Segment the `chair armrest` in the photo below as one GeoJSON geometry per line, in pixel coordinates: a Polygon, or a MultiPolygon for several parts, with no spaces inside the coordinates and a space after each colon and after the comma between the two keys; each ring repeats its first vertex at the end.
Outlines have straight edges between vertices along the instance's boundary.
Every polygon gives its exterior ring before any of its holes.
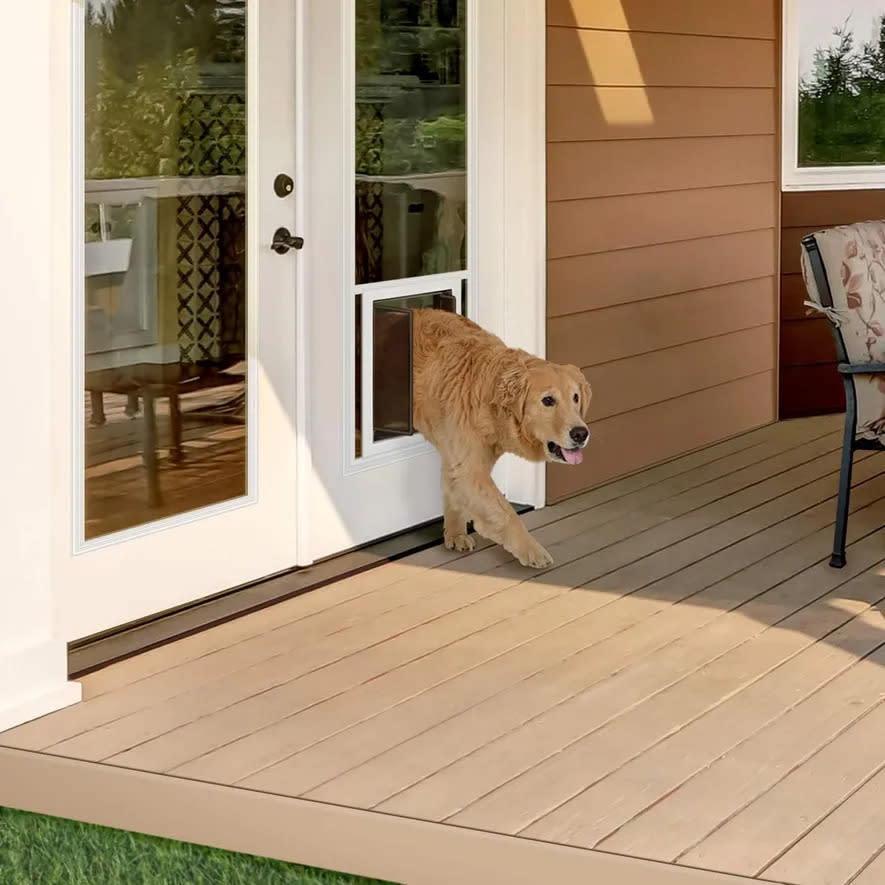
{"type": "Polygon", "coordinates": [[[838,370],[842,375],[865,374],[876,374],[885,373],[885,363],[881,363],[869,362],[871,363],[852,364],[842,363],[838,364],[838,370]]]}

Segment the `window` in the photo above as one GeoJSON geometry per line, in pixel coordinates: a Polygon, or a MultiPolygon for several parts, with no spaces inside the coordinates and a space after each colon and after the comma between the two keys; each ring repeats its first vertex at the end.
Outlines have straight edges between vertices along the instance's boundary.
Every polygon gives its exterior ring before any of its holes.
{"type": "Polygon", "coordinates": [[[783,38],[783,185],[785,190],[813,190],[885,187],[885,0],[784,0],[783,38]]]}

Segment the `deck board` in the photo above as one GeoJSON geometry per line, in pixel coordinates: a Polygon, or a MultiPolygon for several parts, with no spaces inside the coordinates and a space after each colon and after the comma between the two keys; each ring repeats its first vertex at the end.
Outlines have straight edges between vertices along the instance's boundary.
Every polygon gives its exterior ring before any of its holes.
{"type": "MultiPolygon", "coordinates": [[[[731,869],[751,875],[759,873],[774,863],[819,823],[824,820],[885,766],[881,743],[870,739],[870,734],[885,734],[885,706],[878,705],[817,752],[806,763],[799,766],[718,828],[682,857],[685,862],[713,869],[731,869]]],[[[881,623],[877,623],[879,634],[877,638],[881,643],[881,623]]],[[[844,651],[840,657],[852,657],[844,651]]]]}
{"type": "MultiPolygon", "coordinates": [[[[608,782],[602,781],[527,830],[525,834],[580,844],[591,843],[617,852],[634,843],[640,856],[657,851],[672,852],[674,857],[705,827],[705,815],[716,818],[722,808],[722,821],[733,808],[739,791],[750,787],[736,778],[727,779],[728,765],[712,772],[718,754],[694,742],[695,736],[720,728],[711,750],[740,737],[742,730],[753,737],[758,709],[752,709],[746,720],[737,719],[721,732],[731,714],[747,704],[740,691],[740,679],[755,666],[774,692],[785,671],[777,669],[816,639],[824,638],[843,621],[853,624],[851,612],[832,605],[835,593],[784,620],[779,627],[754,636],[753,640],[651,704],[648,714],[657,708],[659,719],[669,725],[667,732],[658,724],[663,739],[670,730],[674,735],[652,754],[654,767],[649,777],[649,764],[639,759],[608,782]],[[706,682],[719,680],[722,686],[723,712],[711,717],[712,726],[698,718],[694,729],[685,727],[701,709],[706,682]],[[640,808],[629,807],[632,818],[607,803],[612,796],[635,795],[638,789],[642,795],[640,808]],[[695,777],[680,788],[677,766],[700,769],[695,777]],[[664,845],[654,842],[663,834],[654,834],[653,827],[666,819],[667,832],[664,845]],[[697,807],[697,797],[714,782],[716,795],[702,795],[703,810],[697,807]],[[675,718],[680,705],[695,704],[681,720],[675,718]],[[658,792],[653,785],[663,779],[664,787],[658,792]]],[[[845,627],[843,633],[856,640],[864,653],[882,639],[878,624],[845,627]]],[[[815,656],[798,656],[795,666],[811,668],[815,656]]],[[[585,740],[582,754],[572,753],[573,761],[586,758],[593,745],[585,740]]],[[[806,601],[804,591],[792,605],[806,601]]],[[[880,594],[877,581],[870,592],[880,594]]],[[[649,744],[648,736],[640,733],[640,740],[649,744]]],[[[758,691],[748,694],[751,704],[758,691]]],[[[829,662],[837,668],[838,659],[829,662]]]]}
{"type": "MultiPolygon", "coordinates": [[[[148,708],[68,742],[52,745],[54,752],[74,752],[80,757],[169,770],[241,736],[244,728],[253,730],[272,723],[280,711],[299,705],[303,709],[446,645],[487,617],[506,612],[511,605],[542,601],[561,589],[578,586],[609,571],[604,557],[613,552],[622,559],[633,557],[634,545],[628,543],[638,526],[629,516],[604,524],[591,542],[582,534],[572,534],[548,547],[560,562],[572,562],[576,567],[565,581],[556,572],[570,571],[567,565],[550,570],[541,578],[527,578],[524,570],[506,561],[489,575],[441,570],[421,579],[419,594],[428,594],[419,601],[393,609],[364,626],[363,618],[339,633],[287,655],[278,655],[208,686],[203,685],[170,701],[159,714],[148,708]],[[519,581],[529,584],[518,597],[501,597],[502,592],[519,581]],[[600,563],[587,550],[599,549],[600,563]],[[623,539],[614,545],[604,543],[611,537],[623,539]],[[351,656],[362,650],[359,660],[351,656]]],[[[773,507],[757,509],[741,526],[722,525],[726,532],[753,529],[772,511],[774,522],[785,507],[803,507],[808,488],[787,491],[819,474],[818,456],[825,453],[836,456],[834,433],[748,467],[729,478],[706,484],[704,496],[693,495],[690,502],[671,503],[670,513],[684,518],[650,516],[663,532],[663,542],[654,536],[654,528],[641,534],[649,550],[660,552],[653,565],[673,560],[672,538],[690,536],[702,526],[717,525],[726,517],[759,500],[773,500],[773,507]],[[726,495],[722,488],[741,488],[740,494],[726,495]]],[[[416,592],[410,581],[402,581],[370,599],[389,598],[399,587],[398,601],[416,592]]],[[[704,537],[695,539],[681,555],[692,559],[698,546],[708,543],[704,537]]],[[[812,485],[824,499],[829,493],[829,482],[817,479],[812,485]]],[[[557,529],[580,518],[580,514],[552,524],[557,529]]],[[[504,557],[496,548],[488,556],[504,557]]]]}
{"type": "MultiPolygon", "coordinates": [[[[604,811],[609,820],[620,793],[617,787],[581,793],[581,801],[560,807],[585,784],[594,784],[633,759],[641,759],[659,741],[687,726],[798,654],[852,614],[827,610],[801,634],[785,629],[763,629],[753,618],[719,617],[605,683],[465,758],[457,765],[382,804],[379,808],[400,813],[419,806],[432,810],[433,819],[446,819],[472,827],[492,818],[507,832],[519,832],[530,827],[529,833],[540,838],[563,838],[584,843],[590,824],[604,811]],[[544,809],[562,807],[555,820],[542,820],[544,809]],[[461,783],[458,793],[451,787],[456,779],[461,783]],[[540,817],[544,824],[530,825],[540,817]],[[580,835],[572,829],[579,823],[580,835]]],[[[726,737],[745,724],[740,720],[722,735],[726,737]]],[[[703,607],[699,606],[698,621],[705,619],[703,607]]],[[[755,711],[747,711],[747,720],[752,722],[755,711]]]]}
{"type": "Polygon", "coordinates": [[[865,452],[856,458],[847,568],[827,567],[839,465],[840,415],[774,424],[616,481],[523,518],[557,561],[543,574],[523,570],[501,549],[483,542],[467,556],[432,548],[84,676],[84,703],[0,734],[1,746],[280,795],[738,875],[806,885],[876,883],[885,873],[885,825],[880,798],[885,769],[880,737],[885,719],[885,460],[865,452]]]}
{"type": "MultiPolygon", "coordinates": [[[[551,744],[550,753],[559,749],[556,743],[599,722],[606,713],[612,717],[642,698],[642,690],[651,693],[655,685],[662,688],[681,673],[706,662],[755,629],[763,628],[751,619],[721,619],[716,605],[697,605],[686,611],[681,605],[643,621],[561,665],[558,671],[548,670],[535,679],[535,683],[518,685],[483,708],[476,708],[407,743],[398,745],[365,765],[341,776],[339,780],[307,795],[328,801],[333,796],[357,796],[368,805],[388,797],[484,745],[489,739],[510,733],[506,743],[484,756],[498,756],[495,767],[519,764],[514,745],[523,748],[529,762],[543,758],[544,739],[551,744]],[[545,719],[526,726],[526,722],[561,700],[570,702],[547,713],[545,719]],[[674,645],[669,644],[688,634],[692,641],[674,645]],[[706,632],[689,633],[695,628],[703,627],[707,621],[706,632]],[[661,651],[644,661],[639,655],[661,651]],[[552,728],[545,727],[552,718],[552,728]]],[[[438,777],[447,792],[454,789],[451,778],[459,772],[451,769],[438,777]]],[[[580,769],[566,774],[567,783],[573,785],[585,775],[580,769]]],[[[491,775],[480,766],[472,770],[473,777],[485,779],[491,775]]],[[[769,617],[776,606],[773,600],[763,607],[769,617]]],[[[542,774],[537,783],[552,789],[542,774]]],[[[787,598],[786,614],[795,602],[787,598]]],[[[723,592],[734,601],[729,586],[723,592]]],[[[504,802],[501,809],[514,813],[504,802]]],[[[635,598],[623,599],[625,606],[635,598]]],[[[468,779],[470,790],[476,782],[468,779]]],[[[747,594],[756,594],[756,585],[747,594]]]]}
{"type": "MultiPolygon", "coordinates": [[[[785,881],[823,885],[833,882],[847,882],[881,851],[885,829],[885,804],[882,800],[885,778],[881,773],[869,781],[829,815],[794,847],[768,868],[764,875],[785,881]]],[[[867,739],[872,743],[880,741],[881,732],[874,732],[875,723],[871,723],[867,739]]],[[[875,878],[875,870],[871,868],[866,871],[867,882],[882,881],[875,878]]],[[[874,864],[881,872],[881,863],[874,864]]]]}

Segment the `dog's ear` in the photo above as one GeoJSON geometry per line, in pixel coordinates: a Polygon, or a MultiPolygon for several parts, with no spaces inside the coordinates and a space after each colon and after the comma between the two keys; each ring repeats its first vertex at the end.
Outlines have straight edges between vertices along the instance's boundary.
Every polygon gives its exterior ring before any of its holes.
{"type": "Polygon", "coordinates": [[[589,382],[579,367],[572,365],[565,365],[565,369],[570,376],[578,383],[580,399],[580,409],[582,416],[586,416],[592,396],[592,389],[589,382]]]}
{"type": "Polygon", "coordinates": [[[516,363],[505,368],[501,375],[497,386],[498,404],[501,409],[513,415],[518,419],[523,419],[529,388],[528,369],[523,365],[516,363]]]}

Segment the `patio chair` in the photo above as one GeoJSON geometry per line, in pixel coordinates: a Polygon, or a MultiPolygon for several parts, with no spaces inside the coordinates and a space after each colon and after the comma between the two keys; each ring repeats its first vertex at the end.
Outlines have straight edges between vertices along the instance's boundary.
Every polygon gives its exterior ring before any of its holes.
{"type": "Polygon", "coordinates": [[[805,305],[822,313],[831,321],[840,373],[844,381],[846,409],[833,550],[829,565],[841,569],[846,563],[845,547],[851,483],[853,455],[856,450],[885,450],[885,221],[868,221],[819,231],[802,238],[802,272],[809,298],[805,305]]]}

